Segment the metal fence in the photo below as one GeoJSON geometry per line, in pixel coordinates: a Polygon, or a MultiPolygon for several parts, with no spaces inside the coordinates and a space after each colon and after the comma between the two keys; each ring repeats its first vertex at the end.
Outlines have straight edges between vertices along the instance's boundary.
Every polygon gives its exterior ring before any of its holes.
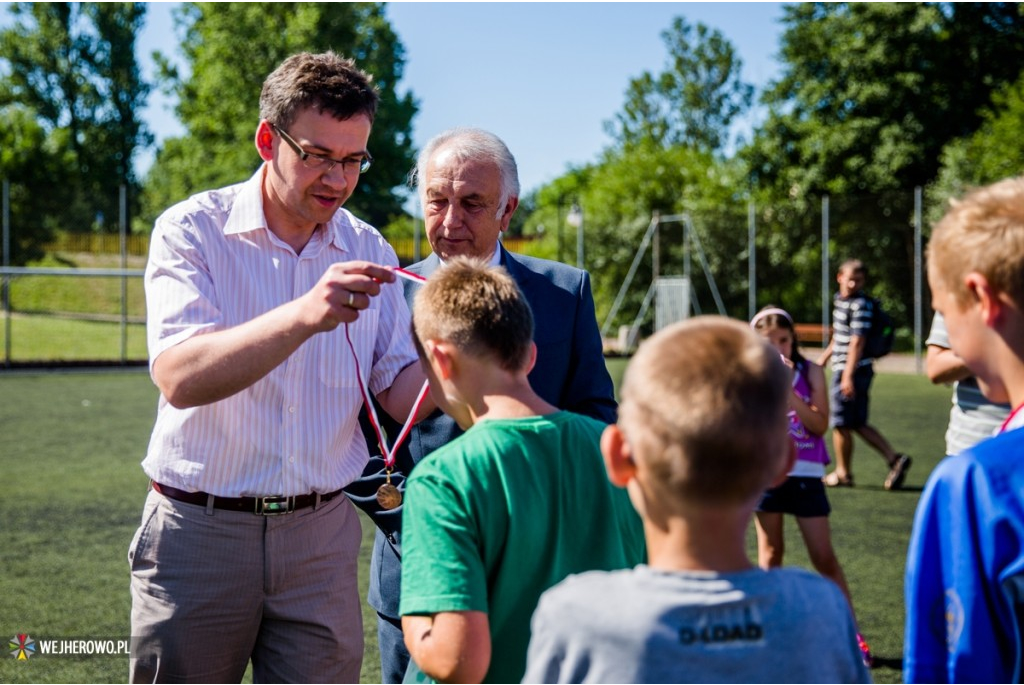
{"type": "Polygon", "coordinates": [[[881,300],[897,324],[897,351],[915,354],[917,369],[922,370],[922,346],[933,314],[923,270],[923,248],[929,234],[929,224],[945,211],[948,201],[916,188],[882,193],[791,197],[751,200],[749,193],[737,192],[729,201],[714,204],[682,196],[677,203],[689,209],[679,214],[647,216],[606,226],[591,218],[585,243],[590,246],[584,266],[591,272],[598,312],[607,349],[631,348],[631,343],[657,330],[656,284],[664,277],[682,277],[688,282],[689,315],[716,312],[747,321],[760,308],[768,304],[785,307],[800,325],[799,330],[818,331],[814,345],[829,335],[838,266],[847,259],[858,258],[869,268],[867,291],[881,300]]]}
{"type": "Polygon", "coordinates": [[[142,269],[50,268],[0,267],[2,282],[3,317],[2,338],[4,367],[52,365],[138,365],[146,362],[142,269]],[[67,297],[68,290],[80,293],[78,297],[67,297]],[[59,281],[69,282],[67,286],[55,285],[59,281]],[[55,293],[52,299],[44,297],[48,293],[55,293]]]}
{"type": "MultiPolygon", "coordinates": [[[[836,265],[845,257],[858,256],[871,266],[870,290],[884,301],[899,323],[904,352],[912,345],[920,359],[921,343],[931,312],[923,282],[921,256],[925,215],[921,189],[872,195],[810,198],[785,198],[755,207],[739,192],[731,202],[670,216],[636,218],[635,226],[605,225],[593,217],[578,228],[576,261],[591,272],[597,311],[606,337],[629,327],[628,342],[652,330],[659,303],[652,301],[653,285],[659,278],[680,276],[688,283],[687,297],[694,311],[719,311],[741,319],[767,303],[783,304],[801,322],[828,331],[836,265]],[[635,280],[631,290],[622,286],[629,277],[635,280]],[[690,277],[689,260],[693,257],[695,273],[690,277]],[[646,245],[649,249],[644,257],[637,252],[646,245]]],[[[0,296],[0,349],[3,366],[68,363],[136,364],[146,361],[142,272],[149,246],[148,234],[128,234],[123,214],[118,233],[57,233],[43,248],[51,256],[46,269],[11,267],[11,243],[31,218],[19,216],[17,229],[11,226],[9,201],[5,182],[0,296]],[[80,297],[63,297],[70,290],[80,297]]],[[[402,264],[414,262],[431,252],[424,236],[389,239],[402,264]]],[[[551,245],[524,239],[507,239],[504,244],[512,251],[537,254],[551,245]]]]}
{"type": "MultiPolygon", "coordinates": [[[[51,262],[63,263],[68,266],[11,266],[11,245],[19,236],[12,230],[8,184],[4,181],[2,199],[2,235],[0,270],[0,368],[91,365],[143,366],[147,360],[145,329],[144,264],[149,248],[149,234],[128,234],[123,209],[118,233],[59,233],[42,247],[51,262]]],[[[407,265],[430,253],[430,247],[424,237],[391,239],[400,262],[407,265]]],[[[524,251],[530,241],[511,238],[504,243],[511,251],[524,251]]]]}
{"type": "MultiPolygon", "coordinates": [[[[122,237],[117,234],[92,234],[60,233],[52,240],[45,244],[44,249],[48,254],[74,254],[119,255],[122,249],[121,244],[122,237]]],[[[430,245],[423,236],[416,238],[389,238],[388,242],[393,248],[401,264],[406,265],[419,261],[431,253],[430,245]]],[[[125,236],[125,253],[130,256],[145,257],[148,253],[150,236],[146,234],[130,234],[125,236]]],[[[509,251],[523,253],[533,240],[529,238],[505,238],[502,242],[509,251]]]]}

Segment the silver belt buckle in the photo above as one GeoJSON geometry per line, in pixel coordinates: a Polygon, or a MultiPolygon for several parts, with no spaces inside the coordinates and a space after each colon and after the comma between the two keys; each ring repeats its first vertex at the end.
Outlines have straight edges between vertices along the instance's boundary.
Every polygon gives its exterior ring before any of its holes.
{"type": "Polygon", "coordinates": [[[295,496],[267,496],[265,497],[256,498],[254,513],[258,515],[267,516],[281,515],[291,513],[295,510],[295,496]]]}

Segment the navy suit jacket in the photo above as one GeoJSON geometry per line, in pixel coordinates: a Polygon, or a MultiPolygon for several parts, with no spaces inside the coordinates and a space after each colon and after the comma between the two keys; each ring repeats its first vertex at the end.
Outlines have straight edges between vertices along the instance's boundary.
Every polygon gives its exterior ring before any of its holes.
{"type": "MultiPolygon", "coordinates": [[[[533,390],[546,401],[562,409],[590,416],[608,423],[615,422],[617,408],[612,380],[606,368],[588,272],[556,262],[510,253],[501,245],[500,262],[516,282],[530,305],[534,319],[534,340],[538,349],[536,364],[528,376],[533,390]]],[[[346,490],[352,500],[371,516],[378,526],[373,552],[368,600],[371,606],[383,615],[398,618],[400,590],[400,549],[401,507],[387,512],[379,510],[373,497],[383,478],[383,461],[379,456],[371,459],[363,477],[346,490]]],[[[463,433],[453,420],[438,410],[412,428],[406,443],[396,453],[396,469],[408,475],[418,461],[463,433]]],[[[433,254],[408,269],[428,278],[441,264],[437,255],[433,254]]],[[[388,436],[395,436],[401,427],[384,412],[377,411],[388,436]]],[[[372,430],[364,420],[363,429],[372,453],[379,452],[372,430]]],[[[406,299],[410,306],[419,284],[403,281],[406,299]]],[[[404,490],[404,477],[392,475],[392,482],[404,490]]]]}

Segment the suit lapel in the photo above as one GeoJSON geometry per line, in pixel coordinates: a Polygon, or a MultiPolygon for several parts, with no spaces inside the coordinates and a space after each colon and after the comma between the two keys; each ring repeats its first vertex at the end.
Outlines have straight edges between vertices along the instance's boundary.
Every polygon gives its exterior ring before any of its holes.
{"type": "MultiPolygon", "coordinates": [[[[520,262],[513,253],[509,252],[500,242],[498,247],[500,251],[499,264],[506,269],[521,288],[529,281],[533,273],[520,262]]],[[[409,266],[409,270],[428,279],[441,265],[441,261],[434,252],[416,264],[409,266]]]]}
{"type": "Polygon", "coordinates": [[[439,258],[435,253],[431,253],[428,257],[424,259],[420,262],[409,267],[409,270],[422,276],[428,278],[440,267],[441,263],[439,258]]]}
{"type": "Polygon", "coordinates": [[[509,273],[513,279],[525,293],[526,288],[532,274],[531,270],[527,268],[510,252],[505,247],[499,243],[500,255],[500,265],[504,267],[509,273]]]}

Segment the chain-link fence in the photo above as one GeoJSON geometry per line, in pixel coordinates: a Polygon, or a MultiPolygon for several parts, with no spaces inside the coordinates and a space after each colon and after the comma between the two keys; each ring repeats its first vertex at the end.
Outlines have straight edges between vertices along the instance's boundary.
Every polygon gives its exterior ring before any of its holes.
{"type": "Polygon", "coordinates": [[[690,308],[688,314],[721,313],[745,320],[768,303],[786,308],[803,329],[816,332],[816,345],[828,337],[838,266],[849,258],[861,259],[868,268],[867,292],[881,299],[897,324],[899,351],[919,354],[932,316],[922,257],[929,213],[920,188],[903,192],[754,201],[741,199],[712,209],[694,204],[694,209],[681,214],[651,216],[624,227],[595,227],[595,235],[587,235],[585,266],[592,272],[599,317],[606,340],[629,327],[628,341],[640,339],[655,329],[658,303],[650,301],[661,278],[686,278],[690,308]],[[619,243],[617,252],[607,247],[619,243]]]}
{"type": "MultiPolygon", "coordinates": [[[[0,255],[0,368],[90,365],[140,366],[147,362],[143,276],[149,244],[149,234],[129,234],[122,222],[119,232],[37,232],[31,221],[13,221],[6,182],[2,201],[2,241],[0,255]],[[37,253],[45,256],[28,266],[11,266],[14,244],[22,247],[20,254],[37,253]],[[24,249],[37,240],[33,250],[24,249]]],[[[390,240],[402,264],[407,265],[430,254],[430,246],[422,235],[417,238],[401,238],[390,240]]],[[[523,252],[529,241],[512,239],[504,241],[508,250],[523,252]]]]}
{"type": "Polygon", "coordinates": [[[144,304],[141,269],[63,268],[0,267],[2,280],[3,324],[0,333],[4,367],[51,365],[141,365],[146,359],[144,304]]]}
{"type": "MultiPolygon", "coordinates": [[[[618,339],[624,326],[629,329],[627,340],[634,341],[653,331],[659,304],[652,296],[659,278],[685,277],[690,314],[716,312],[743,319],[768,303],[786,307],[801,324],[828,332],[838,263],[854,256],[869,265],[869,291],[882,300],[898,324],[900,350],[919,352],[932,315],[921,260],[927,212],[920,189],[879,194],[749,201],[738,192],[735,201],[711,208],[694,205],[691,211],[670,216],[637,217],[630,225],[603,225],[596,211],[579,227],[576,260],[591,272],[598,317],[607,338],[618,339]]],[[[33,238],[33,224],[5,204],[0,289],[0,353],[4,367],[63,363],[142,364],[146,360],[142,274],[150,238],[145,234],[128,234],[122,224],[119,232],[49,232],[35,250],[45,256],[28,267],[11,265],[11,254],[25,253],[33,238]]],[[[418,260],[431,252],[423,235],[390,240],[403,265],[418,260]]],[[[504,243],[512,251],[551,256],[550,235],[532,240],[508,239],[504,243]]]]}

